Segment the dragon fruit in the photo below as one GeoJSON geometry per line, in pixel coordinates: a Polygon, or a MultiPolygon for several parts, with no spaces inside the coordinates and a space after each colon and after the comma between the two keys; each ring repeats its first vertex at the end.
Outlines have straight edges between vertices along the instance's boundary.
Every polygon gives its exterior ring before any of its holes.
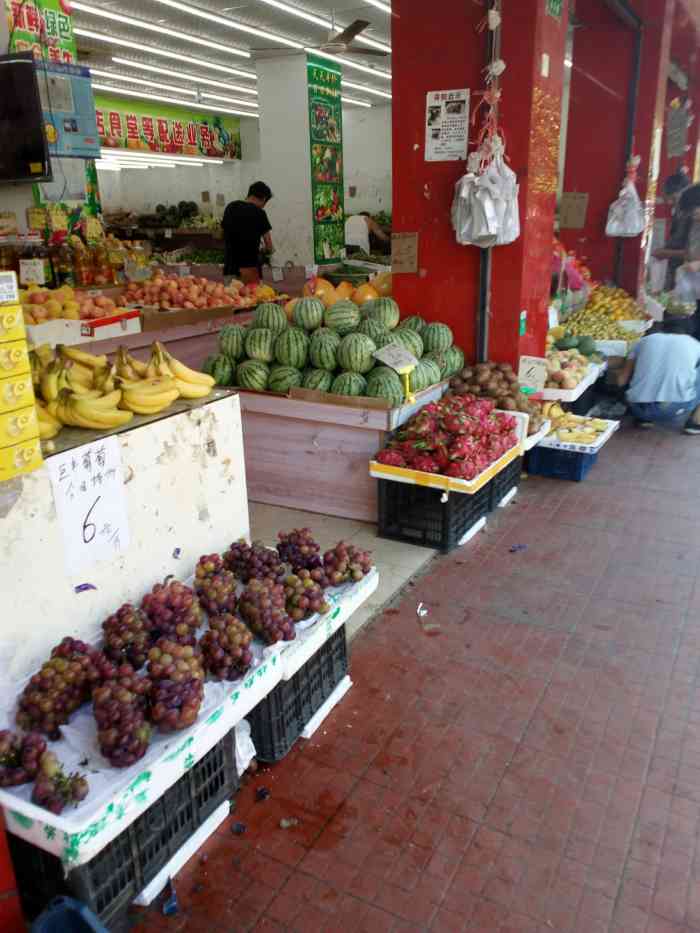
{"type": "Polygon", "coordinates": [[[433,473],[439,473],[439,467],[436,461],[432,455],[420,453],[414,458],[411,465],[415,469],[422,472],[433,473]]]}
{"type": "Polygon", "coordinates": [[[401,432],[408,438],[421,438],[434,435],[438,428],[437,418],[435,414],[428,412],[423,409],[408,423],[404,432],[401,432]]]}
{"type": "Polygon", "coordinates": [[[449,414],[443,417],[442,423],[445,430],[451,434],[455,434],[460,435],[473,433],[476,423],[474,419],[460,413],[449,414]]]}
{"type": "Polygon", "coordinates": [[[450,459],[464,459],[474,454],[478,447],[476,440],[472,437],[467,435],[461,435],[449,446],[449,455],[450,459]]]}
{"type": "Polygon", "coordinates": [[[396,449],[385,449],[378,452],[376,456],[376,460],[381,463],[399,467],[406,467],[406,461],[403,455],[396,449]]]}

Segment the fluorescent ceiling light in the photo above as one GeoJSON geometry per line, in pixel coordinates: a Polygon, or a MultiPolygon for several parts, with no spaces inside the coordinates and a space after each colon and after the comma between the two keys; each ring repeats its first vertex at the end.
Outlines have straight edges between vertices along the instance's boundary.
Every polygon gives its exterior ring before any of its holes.
{"type": "Polygon", "coordinates": [[[176,0],[154,0],[156,2],[184,13],[189,14],[246,34],[284,45],[288,47],[301,50],[303,47],[302,43],[297,42],[267,31],[239,23],[231,19],[176,0]]]}
{"type": "MultiPolygon", "coordinates": [[[[345,27],[326,18],[291,5],[281,0],[258,0],[261,2],[276,9],[294,16],[328,30],[334,30],[340,33],[345,27]]],[[[391,53],[391,47],[385,43],[358,34],[355,40],[369,46],[391,53]]]]}
{"type": "Polygon", "coordinates": [[[96,160],[95,165],[98,170],[117,172],[121,171],[121,166],[116,163],[106,162],[102,160],[96,160]]]}
{"type": "Polygon", "coordinates": [[[342,95],[341,100],[342,102],[363,107],[370,108],[372,106],[370,102],[360,100],[342,95]]]}
{"type": "Polygon", "coordinates": [[[391,5],[388,3],[383,2],[383,0],[363,0],[368,4],[384,12],[391,14],[392,10],[391,5]]]}
{"type": "MultiPolygon", "coordinates": [[[[141,92],[111,85],[93,82],[92,87],[97,90],[139,98],[143,100],[151,100],[168,103],[175,106],[192,108],[192,101],[189,100],[184,102],[173,98],[159,95],[145,94],[141,92]]],[[[229,108],[217,107],[197,102],[195,109],[218,113],[223,113],[242,116],[251,116],[257,118],[258,114],[254,111],[243,111],[229,108]]]]}
{"type": "Polygon", "coordinates": [[[251,113],[257,112],[258,105],[256,101],[250,101],[243,99],[228,97],[209,92],[202,91],[199,95],[203,98],[211,99],[226,102],[243,105],[248,107],[255,108],[255,111],[251,111],[251,113]]]}
{"type": "Polygon", "coordinates": [[[176,161],[169,159],[157,160],[146,158],[137,159],[130,156],[131,150],[114,150],[120,154],[106,158],[103,150],[101,160],[113,164],[117,164],[122,166],[141,165],[146,165],[150,167],[156,167],[160,166],[173,168],[176,167],[176,161]]]}
{"type": "Polygon", "coordinates": [[[147,163],[133,163],[135,164],[116,162],[118,161],[109,161],[97,160],[95,165],[99,168],[103,168],[107,170],[121,170],[133,167],[138,170],[151,168],[147,163]]]}
{"type": "Polygon", "coordinates": [[[342,65],[371,75],[376,77],[380,77],[386,80],[391,80],[391,72],[372,68],[354,61],[325,52],[320,51],[312,47],[306,47],[305,52],[336,62],[342,65]]]}
{"type": "Polygon", "coordinates": [[[210,159],[206,157],[187,156],[164,154],[142,150],[131,150],[118,148],[110,149],[104,147],[101,151],[101,158],[111,161],[145,162],[156,165],[163,163],[169,163],[181,165],[203,166],[207,164],[215,164],[220,165],[224,164],[224,160],[210,159]]]}
{"type": "Polygon", "coordinates": [[[258,80],[255,72],[246,71],[232,66],[222,65],[209,61],[186,55],[179,52],[174,52],[94,31],[76,26],[72,31],[77,35],[92,39],[96,41],[131,49],[135,50],[141,53],[163,57],[205,68],[211,69],[229,75],[233,75],[258,80]]]}
{"type": "Polygon", "coordinates": [[[144,86],[158,88],[195,97],[197,96],[197,92],[192,90],[186,89],[173,85],[126,75],[94,68],[88,65],[92,74],[112,80],[127,81],[127,82],[144,86]]]}
{"type": "Polygon", "coordinates": [[[392,99],[391,93],[348,81],[344,78],[342,78],[342,86],[345,87],[371,94],[390,100],[392,99]]]}
{"type": "Polygon", "coordinates": [[[112,12],[84,3],[80,0],[76,0],[72,5],[73,9],[112,21],[117,22],[147,31],[154,32],[160,35],[166,35],[189,44],[194,44],[213,49],[223,54],[234,55],[246,58],[251,58],[250,52],[185,33],[170,29],[160,24],[145,21],[124,15],[112,12]]]}
{"type": "Polygon", "coordinates": [[[196,84],[202,84],[214,87],[250,94],[256,96],[258,95],[258,89],[216,80],[171,69],[155,66],[141,62],[127,59],[116,56],[112,56],[112,62],[145,71],[177,78],[196,84]]]}

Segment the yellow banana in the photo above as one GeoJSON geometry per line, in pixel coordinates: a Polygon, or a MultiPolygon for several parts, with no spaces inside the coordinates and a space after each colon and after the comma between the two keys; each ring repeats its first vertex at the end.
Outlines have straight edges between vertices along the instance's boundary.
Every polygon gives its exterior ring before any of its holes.
{"type": "Polygon", "coordinates": [[[71,377],[73,382],[82,385],[87,388],[93,388],[94,376],[93,370],[71,360],[71,377]]]}
{"type": "Polygon", "coordinates": [[[100,394],[95,397],[77,396],[77,399],[89,401],[91,408],[98,410],[107,410],[116,408],[121,400],[122,396],[121,390],[116,389],[111,392],[106,394],[100,394]]]}
{"type": "MultiPolygon", "coordinates": [[[[64,362],[59,365],[58,378],[58,383],[59,393],[62,389],[66,389],[74,394],[83,396],[95,391],[82,384],[73,377],[72,363],[64,362]]],[[[101,393],[97,392],[98,397],[101,393]]]]}
{"type": "Polygon", "coordinates": [[[56,436],[60,431],[63,425],[59,422],[50,423],[39,419],[39,438],[42,440],[48,440],[56,436]]]}
{"type": "Polygon", "coordinates": [[[43,366],[46,366],[56,358],[56,355],[52,347],[48,344],[44,343],[31,348],[41,362],[43,366]]]}
{"type": "Polygon", "coordinates": [[[139,414],[148,415],[157,414],[162,411],[178,398],[179,394],[176,390],[158,395],[139,395],[134,392],[126,392],[123,397],[120,403],[120,408],[139,414]]]}
{"type": "Polygon", "coordinates": [[[139,377],[128,361],[125,348],[121,345],[118,349],[115,362],[116,374],[121,378],[129,380],[137,380],[139,377]]]}
{"type": "Polygon", "coordinates": [[[135,358],[127,352],[126,355],[126,359],[132,369],[139,378],[146,378],[148,366],[148,364],[135,358]]]}
{"type": "Polygon", "coordinates": [[[40,379],[40,388],[42,396],[47,403],[58,399],[59,387],[58,379],[59,371],[59,364],[52,361],[42,373],[40,379]]]}
{"type": "Polygon", "coordinates": [[[60,423],[48,410],[44,404],[37,401],[35,404],[37,419],[39,422],[43,422],[52,425],[60,425],[60,423]]]}
{"type": "Polygon", "coordinates": [[[96,407],[93,400],[85,400],[78,398],[72,398],[68,404],[71,416],[78,426],[95,429],[106,429],[124,426],[133,418],[133,413],[129,411],[124,411],[116,408],[104,409],[96,407]]]}
{"type": "Polygon", "coordinates": [[[196,399],[208,396],[212,390],[210,386],[205,384],[188,382],[176,377],[175,384],[182,398],[187,399],[196,399]]]}
{"type": "Polygon", "coordinates": [[[118,380],[120,388],[125,392],[132,392],[138,395],[158,395],[177,391],[176,382],[173,378],[169,377],[156,377],[158,378],[133,381],[118,380]]]}
{"type": "Polygon", "coordinates": [[[94,386],[104,394],[114,391],[116,387],[115,377],[116,375],[116,367],[112,365],[95,372],[94,386]]]}
{"type": "Polygon", "coordinates": [[[76,347],[62,345],[58,345],[57,350],[65,359],[69,359],[93,370],[102,368],[108,365],[108,358],[104,355],[96,356],[80,349],[76,347]]]}
{"type": "Polygon", "coordinates": [[[210,388],[215,385],[215,380],[210,375],[191,369],[171,355],[163,346],[156,342],[159,351],[161,356],[174,376],[184,382],[204,385],[210,388]]]}
{"type": "Polygon", "coordinates": [[[29,350],[29,358],[31,370],[32,382],[35,389],[41,386],[40,385],[42,372],[42,366],[41,361],[35,350],[29,350]]]}

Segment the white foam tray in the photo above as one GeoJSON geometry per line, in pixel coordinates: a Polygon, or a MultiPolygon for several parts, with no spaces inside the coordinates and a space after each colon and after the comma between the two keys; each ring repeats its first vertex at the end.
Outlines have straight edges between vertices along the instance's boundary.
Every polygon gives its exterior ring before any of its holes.
{"type": "Polygon", "coordinates": [[[574,389],[567,390],[546,388],[536,394],[534,398],[549,401],[575,402],[591,385],[593,385],[607,368],[607,362],[600,364],[591,363],[588,369],[588,373],[574,389]]]}
{"type": "Polygon", "coordinates": [[[523,450],[528,451],[538,444],[548,435],[551,428],[551,421],[547,418],[538,432],[525,438],[523,445],[523,450]]]}
{"type": "Polygon", "coordinates": [[[598,452],[610,438],[619,429],[620,421],[608,421],[608,428],[599,435],[595,443],[590,445],[578,444],[564,442],[559,440],[554,433],[540,442],[540,446],[544,448],[557,449],[590,454],[598,452]]]}

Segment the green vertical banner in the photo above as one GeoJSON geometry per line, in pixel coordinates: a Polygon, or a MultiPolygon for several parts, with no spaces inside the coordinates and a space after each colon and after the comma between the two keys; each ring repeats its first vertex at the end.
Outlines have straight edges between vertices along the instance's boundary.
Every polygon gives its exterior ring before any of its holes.
{"type": "Polygon", "coordinates": [[[563,0],[545,0],[547,14],[555,18],[560,19],[563,11],[563,0]]]}
{"type": "Polygon", "coordinates": [[[51,62],[71,64],[77,62],[77,50],[72,24],[71,8],[67,0],[4,0],[9,29],[12,39],[12,51],[32,51],[36,57],[51,62]]]}
{"type": "Polygon", "coordinates": [[[319,264],[341,260],[345,244],[344,225],[345,221],[343,171],[341,78],[341,67],[319,57],[307,55],[307,75],[309,118],[313,225],[315,262],[319,264]]]}

